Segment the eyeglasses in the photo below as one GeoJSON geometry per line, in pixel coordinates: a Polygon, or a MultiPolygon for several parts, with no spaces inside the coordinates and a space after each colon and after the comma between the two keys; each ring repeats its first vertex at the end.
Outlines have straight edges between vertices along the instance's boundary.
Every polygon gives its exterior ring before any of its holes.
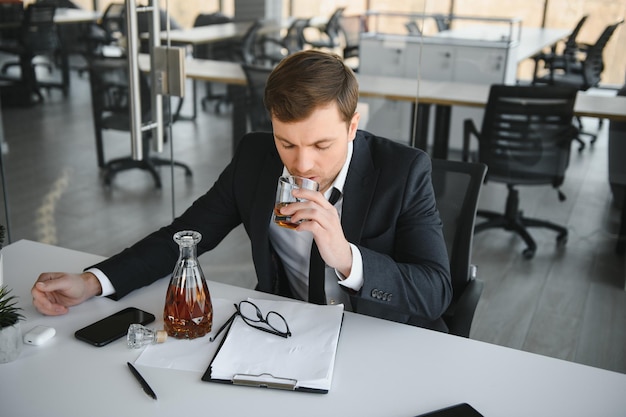
{"type": "Polygon", "coordinates": [[[221,334],[224,329],[232,324],[236,316],[240,316],[247,325],[256,329],[285,338],[292,335],[286,320],[281,314],[275,311],[270,311],[264,316],[260,309],[254,303],[244,300],[234,305],[236,311],[230,317],[222,326],[214,336],[210,337],[211,343],[221,334]]]}

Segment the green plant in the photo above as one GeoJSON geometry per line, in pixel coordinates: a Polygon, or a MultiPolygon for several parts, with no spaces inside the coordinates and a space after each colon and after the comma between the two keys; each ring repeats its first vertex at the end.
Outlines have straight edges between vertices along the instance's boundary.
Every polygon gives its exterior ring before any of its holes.
{"type": "Polygon", "coordinates": [[[17,306],[17,297],[10,294],[11,290],[4,286],[0,290],[0,328],[3,328],[12,326],[20,320],[24,319],[24,317],[21,313],[21,308],[17,306]]]}

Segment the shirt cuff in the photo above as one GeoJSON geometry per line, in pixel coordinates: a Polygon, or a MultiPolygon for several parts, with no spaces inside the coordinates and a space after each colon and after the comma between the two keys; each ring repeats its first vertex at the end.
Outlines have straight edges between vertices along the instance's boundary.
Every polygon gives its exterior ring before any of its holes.
{"type": "Polygon", "coordinates": [[[335,269],[335,272],[339,279],[339,284],[351,289],[355,291],[359,291],[362,287],[364,282],[363,275],[363,263],[361,254],[359,250],[355,244],[350,243],[352,254],[352,266],[350,275],[347,277],[345,277],[335,269]]]}
{"type": "Polygon", "coordinates": [[[97,297],[105,297],[113,294],[116,292],[111,282],[105,274],[100,270],[96,268],[90,268],[84,272],[89,272],[95,275],[101,285],[102,289],[102,293],[97,297]]]}

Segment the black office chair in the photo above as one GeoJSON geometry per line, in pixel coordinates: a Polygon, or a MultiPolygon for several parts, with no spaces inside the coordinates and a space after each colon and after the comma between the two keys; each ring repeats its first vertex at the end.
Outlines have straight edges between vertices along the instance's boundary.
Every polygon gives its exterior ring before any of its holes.
{"type": "Polygon", "coordinates": [[[332,14],[322,29],[318,29],[319,35],[319,39],[307,39],[305,35],[305,40],[307,44],[314,48],[320,48],[333,49],[340,46],[340,19],[346,7],[339,7],[332,14]]]}
{"type": "MultiPolygon", "coordinates": [[[[195,58],[228,61],[232,61],[235,59],[232,41],[227,40],[225,41],[214,42],[210,44],[200,44],[194,46],[193,55],[195,58]]],[[[225,87],[223,91],[214,91],[216,86],[211,82],[206,81],[205,83],[205,94],[201,101],[202,109],[205,111],[210,101],[215,101],[214,112],[219,115],[222,105],[226,105],[230,102],[225,87]]],[[[219,12],[205,14],[203,13],[197,15],[193,26],[196,27],[208,26],[218,24],[231,23],[233,19],[219,12]]]]}
{"type": "Polygon", "coordinates": [[[272,132],[271,119],[264,105],[264,93],[267,80],[273,68],[274,67],[268,66],[241,64],[245,73],[247,82],[247,92],[246,111],[251,131],[263,131],[272,132]]]}
{"type": "Polygon", "coordinates": [[[574,104],[577,92],[574,87],[538,86],[514,86],[492,85],[480,132],[476,128],[472,120],[467,118],[464,125],[463,160],[469,160],[471,136],[478,138],[477,161],[488,165],[487,180],[506,184],[508,189],[505,214],[480,210],[477,215],[489,219],[475,226],[476,233],[492,228],[500,228],[517,233],[526,243],[527,247],[523,252],[524,258],[531,259],[535,254],[537,245],[526,228],[533,227],[545,227],[557,232],[557,245],[565,245],[568,234],[567,228],[548,221],[524,217],[519,207],[518,185],[550,185],[557,189],[561,202],[566,197],[558,190],[564,179],[565,172],[569,162],[571,143],[578,133],[572,122],[574,104]]]}
{"type": "Polygon", "coordinates": [[[432,159],[432,181],[440,216],[442,220],[444,236],[450,260],[450,268],[453,290],[453,297],[450,305],[443,316],[445,322],[451,334],[468,338],[476,307],[483,290],[483,282],[476,278],[477,267],[471,264],[471,259],[474,227],[479,196],[487,168],[484,164],[448,160],[432,159]]]}
{"type": "Polygon", "coordinates": [[[437,29],[438,32],[449,30],[451,26],[451,18],[452,17],[441,14],[437,14],[433,15],[437,29]]]}
{"type": "Polygon", "coordinates": [[[417,22],[413,20],[407,21],[404,25],[407,30],[408,34],[412,36],[420,36],[422,35],[422,31],[417,22]]]}
{"type": "Polygon", "coordinates": [[[265,54],[260,39],[259,31],[267,24],[263,19],[256,19],[248,29],[241,39],[233,42],[233,53],[236,61],[248,65],[261,65],[265,62],[263,58],[265,54]]]}
{"type": "Polygon", "coordinates": [[[271,119],[264,105],[264,93],[267,80],[272,70],[272,67],[255,65],[241,64],[246,75],[248,96],[247,99],[246,111],[250,125],[251,131],[261,131],[272,132],[271,119]]]}
{"type": "MultiPolygon", "coordinates": [[[[142,140],[143,160],[136,160],[130,157],[117,158],[106,161],[104,155],[103,130],[130,131],[128,71],[125,58],[92,58],[89,63],[89,73],[98,165],[103,173],[103,183],[109,187],[114,176],[121,171],[138,168],[147,171],[152,175],[156,187],[160,189],[162,185],[157,167],[173,165],[183,168],[187,177],[192,175],[191,169],[183,163],[150,155],[150,145],[151,131],[144,132],[142,140]]],[[[151,107],[150,88],[145,74],[140,74],[140,98],[143,122],[151,120],[151,107]]],[[[169,107],[164,106],[164,119],[168,120],[169,107]]]]}
{"type": "MultiPolygon", "coordinates": [[[[578,50],[584,52],[584,59],[577,59],[577,54],[566,59],[553,56],[554,64],[547,55],[545,66],[548,70],[548,74],[534,77],[533,84],[543,84],[559,86],[569,86],[574,87],[581,91],[585,91],[593,87],[597,87],[601,80],[601,76],[605,66],[603,58],[604,49],[618,27],[623,23],[623,19],[613,24],[608,25],[594,44],[578,50]]],[[[579,128],[581,129],[579,133],[590,136],[592,145],[597,139],[597,135],[593,133],[582,131],[582,123],[581,118],[576,118],[579,128]]],[[[580,151],[584,148],[581,144],[580,151]]]]}
{"type": "MultiPolygon", "coordinates": [[[[33,3],[28,5],[24,12],[21,25],[17,33],[17,38],[0,41],[0,52],[19,56],[20,78],[17,82],[22,83],[26,94],[36,96],[38,101],[44,101],[39,87],[51,87],[62,86],[58,84],[44,84],[39,82],[36,75],[34,59],[38,56],[54,56],[59,46],[59,41],[54,20],[55,6],[47,3],[33,3]]],[[[14,64],[8,63],[3,66],[1,73],[5,73],[7,68],[14,64]]],[[[3,75],[2,78],[12,81],[17,81],[12,77],[3,75]]]]}
{"type": "Polygon", "coordinates": [[[532,58],[535,62],[533,77],[533,79],[538,77],[540,63],[543,63],[545,69],[562,69],[567,72],[570,64],[577,64],[579,61],[579,56],[581,49],[580,45],[576,40],[581,29],[588,17],[588,15],[583,15],[565,41],[563,50],[561,53],[557,53],[557,44],[552,47],[550,52],[542,52],[535,54],[532,58]]]}
{"type": "Polygon", "coordinates": [[[340,32],[343,40],[342,45],[342,54],[343,58],[346,62],[355,72],[358,71],[358,66],[359,50],[361,33],[367,32],[366,22],[364,16],[358,15],[346,16],[342,15],[339,19],[340,32]]]}
{"type": "Polygon", "coordinates": [[[303,50],[305,45],[304,31],[309,25],[310,19],[304,18],[297,18],[292,21],[284,37],[278,38],[267,36],[261,36],[259,41],[262,45],[263,55],[261,59],[267,60],[270,65],[277,64],[285,57],[299,51],[303,50]]]}
{"type": "Polygon", "coordinates": [[[114,45],[119,46],[119,41],[126,36],[126,8],[124,2],[113,2],[108,5],[98,22],[90,27],[90,30],[85,37],[89,47],[89,53],[93,55],[98,55],[104,46],[114,45]]]}

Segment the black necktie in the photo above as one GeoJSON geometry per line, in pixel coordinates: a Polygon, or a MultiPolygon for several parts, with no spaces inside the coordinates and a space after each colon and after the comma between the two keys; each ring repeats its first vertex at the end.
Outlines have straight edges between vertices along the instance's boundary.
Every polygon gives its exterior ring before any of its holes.
{"type": "MultiPolygon", "coordinates": [[[[314,239],[313,239],[311,248],[309,274],[309,302],[322,305],[326,304],[325,289],[325,264],[321,257],[314,239]]],[[[331,195],[328,201],[333,205],[337,202],[341,195],[341,192],[337,189],[333,187],[331,195]]]]}

